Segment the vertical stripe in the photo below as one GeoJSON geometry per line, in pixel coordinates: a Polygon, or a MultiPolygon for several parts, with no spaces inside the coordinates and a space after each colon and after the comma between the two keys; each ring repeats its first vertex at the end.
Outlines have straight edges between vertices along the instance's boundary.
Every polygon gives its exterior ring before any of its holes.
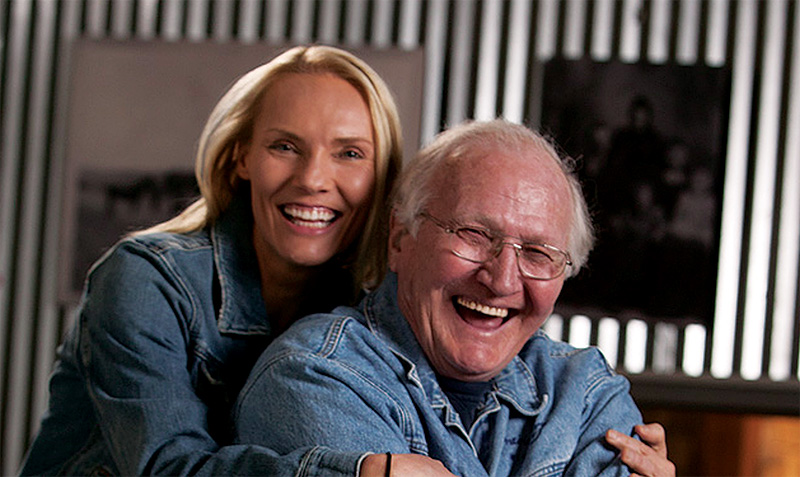
{"type": "Polygon", "coordinates": [[[652,0],[650,23],[650,35],[648,45],[647,57],[649,61],[655,64],[664,64],[668,59],[669,55],[669,51],[671,8],[672,0],[652,0]]]}
{"type": "Polygon", "coordinates": [[[676,353],[678,337],[678,332],[677,328],[674,324],[667,322],[660,322],[655,324],[654,330],[652,356],[652,369],[655,373],[666,374],[675,372],[677,365],[677,358],[676,353]]]}
{"type": "MultiPolygon", "coordinates": [[[[0,391],[0,419],[6,420],[10,408],[8,381],[14,323],[11,321],[14,295],[13,262],[15,254],[16,236],[16,215],[19,207],[18,194],[21,140],[24,136],[23,130],[24,100],[24,86],[29,83],[25,75],[28,71],[28,43],[30,32],[33,5],[31,1],[20,0],[12,4],[9,14],[10,24],[6,49],[7,63],[3,105],[2,156],[0,163],[0,359],[0,377],[2,381],[0,391]]],[[[17,438],[9,434],[9,429],[4,425],[0,432],[3,443],[17,438]]],[[[14,464],[13,460],[4,458],[3,474],[17,471],[6,467],[14,464]]],[[[0,455],[4,455],[7,451],[4,447],[0,455]]]]}
{"type": "Polygon", "coordinates": [[[726,60],[726,48],[728,32],[728,26],[727,22],[728,16],[728,2],[725,0],[709,0],[709,17],[706,48],[706,63],[713,66],[720,66],[724,64],[726,60]]]}
{"type": "Polygon", "coordinates": [[[474,0],[462,0],[454,3],[454,16],[452,24],[453,30],[452,47],[450,53],[451,62],[449,74],[447,115],[445,119],[449,125],[457,124],[468,118],[468,100],[470,77],[470,61],[473,55],[472,48],[472,36],[471,26],[473,25],[476,7],[474,0]]]}
{"type": "MultiPolygon", "coordinates": [[[[162,25],[162,31],[161,35],[164,39],[172,41],[179,39],[182,33],[181,29],[182,25],[182,20],[184,16],[184,7],[187,3],[184,1],[169,1],[164,3],[164,7],[162,25]]],[[[258,0],[251,0],[254,2],[258,0]]]]}
{"type": "Polygon", "coordinates": [[[566,0],[565,38],[563,54],[567,59],[578,59],[584,54],[584,45],[586,41],[584,27],[586,23],[587,11],[587,5],[585,1],[581,0],[566,0]]]}
{"type": "Polygon", "coordinates": [[[400,6],[400,27],[398,35],[398,46],[402,49],[412,49],[419,46],[420,27],[422,20],[421,16],[422,0],[402,0],[400,6]]]}
{"type": "Polygon", "coordinates": [[[741,374],[746,379],[756,379],[761,376],[769,273],[772,233],[774,193],[775,189],[778,134],[778,122],[780,107],[785,28],[786,0],[775,0],[768,3],[766,35],[763,51],[764,59],[761,77],[759,122],[756,149],[756,163],[750,231],[750,246],[748,260],[741,374]]]}
{"type": "Polygon", "coordinates": [[[569,338],[568,339],[569,344],[578,348],[584,348],[590,346],[591,325],[591,321],[588,316],[582,315],[574,315],[570,320],[569,338]]]}
{"type": "Polygon", "coordinates": [[[510,6],[510,29],[507,46],[508,52],[505,67],[506,72],[504,89],[502,115],[508,120],[519,123],[523,123],[527,85],[526,80],[529,61],[528,37],[530,28],[531,4],[530,0],[513,0],[510,6]]]}
{"type": "MultiPolygon", "coordinates": [[[[787,84],[788,88],[786,102],[787,108],[786,141],[780,202],[780,220],[778,230],[777,262],[773,318],[771,362],[769,368],[769,377],[774,380],[784,380],[789,378],[793,361],[792,350],[793,326],[800,326],[800,317],[798,317],[798,265],[800,261],[800,176],[800,55],[795,54],[792,58],[787,84]]],[[[788,52],[796,52],[800,44],[800,5],[794,3],[793,34],[788,52]]]]}
{"type": "Polygon", "coordinates": [[[557,314],[552,314],[547,320],[544,324],[543,328],[546,334],[552,339],[560,342],[563,338],[563,322],[564,320],[562,316],[557,314]]]}
{"type": "MultiPolygon", "coordinates": [[[[211,2],[208,8],[211,16],[209,20],[207,31],[209,37],[219,42],[224,42],[228,41],[232,38],[233,12],[234,1],[222,2],[211,2]]],[[[149,0],[140,0],[140,6],[149,6],[149,0]]],[[[139,35],[147,38],[147,32],[139,30],[139,35]]]]}
{"type": "Polygon", "coordinates": [[[684,344],[682,362],[682,368],[683,372],[690,376],[697,377],[702,376],[705,366],[706,330],[705,326],[698,324],[688,324],[684,331],[684,344]]]}
{"type": "Polygon", "coordinates": [[[9,365],[13,365],[9,374],[9,395],[5,436],[9,438],[5,456],[8,462],[19,462],[22,458],[27,440],[28,394],[31,375],[32,363],[27,359],[32,345],[32,334],[36,312],[36,282],[35,268],[41,245],[39,238],[41,233],[40,215],[44,173],[44,139],[46,130],[49,68],[51,63],[50,48],[54,18],[53,2],[36,2],[31,64],[29,99],[25,113],[27,129],[22,157],[23,177],[19,226],[20,239],[15,250],[19,264],[14,278],[15,288],[15,305],[12,319],[13,331],[9,365]]]}
{"type": "Polygon", "coordinates": [[[293,0],[292,4],[291,35],[291,41],[295,43],[307,43],[311,41],[312,37],[312,25],[314,8],[312,0],[293,0]]]}
{"type": "Polygon", "coordinates": [[[622,9],[622,20],[620,38],[620,47],[619,56],[621,61],[631,63],[636,62],[639,58],[641,47],[641,17],[640,13],[643,6],[642,0],[624,0],[618,4],[622,9]]]}
{"type": "Polygon", "coordinates": [[[492,119],[496,116],[498,88],[499,54],[502,19],[502,2],[487,1],[482,3],[482,8],[480,14],[480,31],[479,36],[480,40],[477,58],[478,63],[474,118],[478,120],[487,120],[492,119]]]}
{"type": "Polygon", "coordinates": [[[366,37],[367,21],[367,15],[368,5],[367,0],[347,0],[346,4],[345,29],[345,34],[344,41],[346,45],[353,46],[359,46],[363,44],[366,37]]]}
{"type": "Polygon", "coordinates": [[[112,15],[110,21],[112,34],[115,39],[126,39],[130,37],[131,32],[132,12],[134,7],[133,0],[117,0],[112,4],[113,6],[112,15]]]}
{"type": "Polygon", "coordinates": [[[68,70],[70,41],[76,37],[79,23],[79,11],[77,2],[62,2],[56,29],[54,51],[56,55],[53,62],[54,74],[51,80],[52,95],[50,131],[47,138],[50,145],[45,197],[44,224],[41,270],[40,317],[36,335],[34,371],[29,428],[31,434],[35,433],[39,424],[39,418],[44,411],[47,403],[47,382],[55,360],[55,350],[61,340],[60,327],[61,314],[59,309],[58,292],[58,276],[60,256],[60,242],[61,210],[64,177],[63,156],[64,134],[63,121],[59,121],[59,117],[64,117],[68,86],[65,75],[59,74],[68,70]]]}
{"type": "MultiPolygon", "coordinates": [[[[157,29],[158,13],[158,0],[139,0],[137,5],[136,32],[137,39],[142,40],[149,40],[155,38],[157,29]]],[[[228,25],[230,21],[230,16],[224,16],[225,22],[220,22],[224,25],[228,25]]],[[[221,4],[230,4],[227,2],[221,2],[221,4]]],[[[221,37],[218,39],[227,39],[227,37],[221,37]]]]}
{"type": "Polygon", "coordinates": [[[699,0],[682,0],[680,6],[680,15],[678,21],[678,35],[676,49],[676,61],[681,64],[694,64],[697,60],[698,53],[697,50],[699,34],[698,36],[700,17],[700,5],[699,0]]]}
{"type": "Polygon", "coordinates": [[[260,9],[259,0],[241,0],[240,3],[238,25],[239,23],[238,39],[244,43],[253,43],[258,40],[259,32],[260,9]]]}
{"type": "Polygon", "coordinates": [[[610,366],[615,369],[618,365],[618,356],[619,344],[620,326],[619,321],[613,318],[605,317],[600,319],[598,327],[598,341],[597,346],[603,353],[610,366]]]}
{"type": "Polygon", "coordinates": [[[285,39],[284,36],[287,29],[287,19],[289,6],[287,0],[272,0],[267,3],[267,25],[266,29],[267,41],[270,43],[279,43],[285,39]]]}
{"type": "Polygon", "coordinates": [[[627,372],[635,374],[642,373],[645,369],[645,365],[647,352],[648,330],[646,323],[641,320],[635,319],[629,321],[626,326],[625,337],[624,368],[627,372]]]}
{"type": "Polygon", "coordinates": [[[111,0],[87,0],[86,13],[87,29],[86,31],[89,36],[93,38],[100,38],[105,36],[105,31],[109,20],[107,17],[110,4],[108,2],[111,0]]]}
{"type": "Polygon", "coordinates": [[[427,16],[425,31],[425,75],[420,137],[421,144],[427,144],[439,130],[439,126],[442,119],[440,114],[443,95],[443,86],[445,58],[448,6],[447,0],[428,0],[427,16]]]}
{"type": "Polygon", "coordinates": [[[188,39],[195,41],[199,41],[205,38],[208,14],[209,4],[207,1],[201,0],[188,0],[187,35],[188,39]]]}
{"type": "Polygon", "coordinates": [[[338,37],[340,15],[339,14],[341,6],[341,0],[330,0],[321,2],[320,16],[319,21],[319,33],[318,37],[320,42],[328,44],[334,43],[338,37]]]}
{"type": "Polygon", "coordinates": [[[615,0],[597,0],[594,3],[594,14],[592,32],[591,53],[591,57],[598,61],[605,61],[609,60],[612,54],[613,25],[615,0]]]}
{"type": "Polygon", "coordinates": [[[372,21],[372,33],[371,45],[378,48],[385,48],[390,46],[392,38],[392,17],[394,0],[373,0],[374,15],[372,21]]]}
{"type": "Polygon", "coordinates": [[[536,26],[536,58],[543,61],[552,58],[556,53],[556,26],[558,23],[558,5],[557,0],[538,0],[538,16],[536,26]]]}
{"type": "Polygon", "coordinates": [[[738,303],[740,260],[742,245],[741,227],[744,215],[744,203],[747,169],[750,125],[749,108],[752,96],[756,18],[756,0],[743,0],[738,6],[733,64],[732,93],[723,196],[718,274],[711,360],[711,374],[717,378],[729,378],[733,371],[733,355],[738,303]]]}

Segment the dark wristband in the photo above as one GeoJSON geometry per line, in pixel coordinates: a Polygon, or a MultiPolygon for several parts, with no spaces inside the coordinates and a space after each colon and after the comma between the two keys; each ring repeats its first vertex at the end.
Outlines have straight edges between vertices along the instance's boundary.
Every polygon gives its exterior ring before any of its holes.
{"type": "Polygon", "coordinates": [[[390,477],[391,473],[391,470],[392,454],[389,452],[386,453],[387,458],[385,474],[385,477],[390,477]]]}

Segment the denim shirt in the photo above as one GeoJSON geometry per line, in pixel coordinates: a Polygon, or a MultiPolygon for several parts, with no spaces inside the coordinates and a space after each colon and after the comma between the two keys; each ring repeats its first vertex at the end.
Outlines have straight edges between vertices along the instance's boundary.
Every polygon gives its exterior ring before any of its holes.
{"type": "Polygon", "coordinates": [[[310,316],[298,322],[272,344],[256,364],[234,410],[237,442],[264,444],[280,452],[315,443],[348,452],[418,453],[440,460],[451,472],[463,476],[630,475],[630,471],[604,442],[604,433],[611,427],[630,436],[642,417],[629,393],[629,382],[613,372],[597,348],[579,349],[551,340],[540,330],[526,344],[520,353],[491,382],[491,390],[477,411],[474,423],[467,430],[438,384],[434,372],[397,305],[396,276],[390,273],[382,285],[356,308],[340,307],[331,314],[310,316]]]}
{"type": "Polygon", "coordinates": [[[320,448],[293,449],[281,457],[271,449],[253,446],[223,446],[231,441],[230,409],[253,363],[273,337],[261,293],[260,277],[252,237],[252,218],[247,200],[237,197],[211,228],[188,234],[148,234],[122,240],[94,265],[88,277],[76,322],[59,350],[58,359],[50,383],[50,403],[22,469],[22,475],[140,475],[144,474],[195,475],[355,475],[361,454],[336,453],[320,448]]]}

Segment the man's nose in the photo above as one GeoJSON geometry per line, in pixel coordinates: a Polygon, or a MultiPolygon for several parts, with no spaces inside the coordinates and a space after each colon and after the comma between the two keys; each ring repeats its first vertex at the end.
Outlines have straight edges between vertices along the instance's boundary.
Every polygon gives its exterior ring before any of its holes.
{"type": "Polygon", "coordinates": [[[522,283],[522,278],[518,263],[517,251],[512,244],[504,244],[497,254],[482,265],[482,270],[479,274],[480,281],[498,295],[503,296],[515,293],[521,289],[522,283]]]}

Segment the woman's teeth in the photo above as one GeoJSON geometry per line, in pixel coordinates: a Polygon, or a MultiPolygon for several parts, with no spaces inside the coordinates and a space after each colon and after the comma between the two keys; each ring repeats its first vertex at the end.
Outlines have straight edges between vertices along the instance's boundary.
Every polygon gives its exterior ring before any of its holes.
{"type": "Polygon", "coordinates": [[[335,213],[329,209],[325,208],[302,208],[294,206],[287,206],[282,209],[285,216],[295,223],[306,227],[319,228],[327,227],[336,217],[335,213]]]}
{"type": "Polygon", "coordinates": [[[509,312],[507,308],[492,307],[478,303],[477,302],[460,297],[457,298],[457,303],[465,308],[490,316],[502,318],[506,318],[508,316],[509,312]]]}

